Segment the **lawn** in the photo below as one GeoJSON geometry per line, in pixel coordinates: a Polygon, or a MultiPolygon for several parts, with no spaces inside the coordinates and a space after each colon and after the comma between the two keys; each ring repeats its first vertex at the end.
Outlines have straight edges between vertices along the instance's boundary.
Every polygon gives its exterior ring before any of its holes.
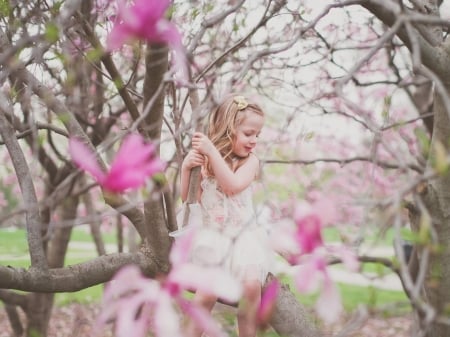
{"type": "MultiPolygon", "coordinates": [[[[403,292],[399,291],[384,290],[372,287],[352,285],[341,283],[338,284],[344,307],[347,311],[352,311],[359,306],[364,305],[371,309],[380,311],[389,315],[395,315],[409,309],[406,296],[403,292]]],[[[16,267],[22,267],[26,268],[30,266],[27,246],[25,230],[15,229],[0,229],[0,263],[3,265],[10,265],[16,267]]],[[[88,244],[93,242],[89,232],[84,228],[75,228],[72,234],[72,241],[76,243],[83,243],[84,248],[77,245],[70,245],[66,260],[66,265],[76,264],[90,259],[96,257],[96,252],[92,244],[91,249],[88,244]]],[[[82,303],[94,303],[100,301],[103,289],[103,285],[97,285],[84,290],[72,293],[61,293],[56,295],[56,303],[62,306],[73,302],[82,303]]],[[[389,274],[390,270],[376,264],[365,264],[363,270],[366,272],[375,272],[382,275],[389,274]]],[[[324,237],[327,242],[334,242],[339,241],[339,234],[336,229],[332,228],[325,229],[324,237]]],[[[308,306],[312,306],[318,295],[303,295],[296,293],[296,295],[301,302],[308,306]]],[[[116,240],[114,232],[102,233],[105,243],[113,244],[116,240]]],[[[290,286],[290,289],[294,291],[294,287],[291,279],[283,276],[282,281],[290,286]]]]}

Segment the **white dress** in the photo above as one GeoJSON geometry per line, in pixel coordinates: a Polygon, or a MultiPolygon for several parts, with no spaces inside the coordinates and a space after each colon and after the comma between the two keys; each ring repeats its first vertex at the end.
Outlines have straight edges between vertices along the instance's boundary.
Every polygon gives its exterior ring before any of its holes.
{"type": "Polygon", "coordinates": [[[253,205],[251,185],[241,192],[232,196],[228,196],[223,193],[214,178],[209,177],[203,179],[201,183],[202,191],[201,199],[202,219],[203,223],[196,232],[192,252],[192,259],[195,264],[224,267],[240,280],[258,279],[263,285],[271,265],[271,255],[266,230],[257,224],[253,205]]]}

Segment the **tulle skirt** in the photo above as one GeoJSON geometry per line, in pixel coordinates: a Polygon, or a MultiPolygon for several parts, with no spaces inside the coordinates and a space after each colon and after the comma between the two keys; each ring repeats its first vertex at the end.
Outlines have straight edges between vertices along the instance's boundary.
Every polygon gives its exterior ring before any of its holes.
{"type": "Polygon", "coordinates": [[[216,229],[207,227],[201,227],[196,230],[195,236],[191,252],[191,259],[193,263],[206,266],[220,266],[231,272],[231,274],[240,280],[259,280],[263,285],[273,263],[273,256],[269,247],[267,233],[263,228],[255,227],[244,228],[238,235],[230,236],[216,229]]]}

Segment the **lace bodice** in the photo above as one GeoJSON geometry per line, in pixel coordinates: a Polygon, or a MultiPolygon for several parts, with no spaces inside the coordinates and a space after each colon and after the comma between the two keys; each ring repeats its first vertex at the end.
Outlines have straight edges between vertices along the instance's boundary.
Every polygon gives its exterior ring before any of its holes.
{"type": "Polygon", "coordinates": [[[252,198],[252,189],[251,185],[239,193],[231,196],[228,196],[223,193],[214,178],[210,177],[203,179],[201,183],[202,190],[201,203],[203,211],[203,222],[205,226],[210,226],[228,235],[235,236],[247,228],[251,228],[256,226],[256,220],[252,198]]]}

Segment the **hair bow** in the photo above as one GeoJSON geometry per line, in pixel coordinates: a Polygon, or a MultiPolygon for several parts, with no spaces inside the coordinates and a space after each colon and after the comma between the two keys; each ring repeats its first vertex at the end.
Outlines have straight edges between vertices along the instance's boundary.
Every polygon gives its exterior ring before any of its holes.
{"type": "Polygon", "coordinates": [[[244,96],[235,96],[233,99],[234,103],[238,104],[237,105],[238,110],[242,110],[246,108],[248,105],[248,103],[244,96]]]}

